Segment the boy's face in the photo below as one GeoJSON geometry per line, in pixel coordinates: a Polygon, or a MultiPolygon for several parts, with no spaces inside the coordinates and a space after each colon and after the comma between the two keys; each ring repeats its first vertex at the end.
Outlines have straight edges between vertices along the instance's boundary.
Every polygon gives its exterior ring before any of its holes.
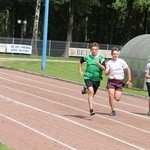
{"type": "Polygon", "coordinates": [[[96,56],[98,52],[98,50],[99,48],[95,46],[93,47],[91,47],[90,52],[91,50],[91,55],[94,56],[96,56]]]}
{"type": "Polygon", "coordinates": [[[119,54],[119,52],[117,51],[113,51],[111,54],[113,59],[116,60],[118,58],[119,54]]]}

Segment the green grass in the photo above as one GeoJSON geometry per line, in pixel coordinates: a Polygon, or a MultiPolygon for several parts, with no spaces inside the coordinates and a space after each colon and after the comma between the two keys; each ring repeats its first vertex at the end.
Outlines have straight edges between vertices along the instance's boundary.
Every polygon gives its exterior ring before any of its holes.
{"type": "Polygon", "coordinates": [[[1,143],[0,143],[0,150],[12,150],[3,144],[1,143]]]}
{"type": "MultiPolygon", "coordinates": [[[[0,61],[0,66],[10,68],[18,69],[20,70],[32,72],[51,77],[60,78],[67,80],[73,81],[78,83],[82,83],[83,85],[83,77],[82,79],[79,75],[78,68],[77,62],[78,64],[79,58],[71,58],[67,59],[63,58],[48,58],[46,64],[46,68],[43,72],[41,69],[41,57],[32,57],[30,55],[30,59],[28,58],[27,58],[23,60],[16,60],[18,59],[11,61],[0,61]],[[39,61],[34,61],[34,59],[33,58],[39,59],[39,61]],[[55,60],[59,60],[59,62],[53,61],[55,60]],[[65,62],[60,62],[60,60],[64,61],[65,59],[65,62]],[[68,61],[70,62],[67,62],[68,61]]],[[[147,97],[147,91],[141,90],[143,89],[131,88],[133,89],[124,88],[123,91],[124,93],[138,96],[147,97]]],[[[101,88],[106,89],[107,78],[106,76],[102,76],[104,77],[101,83],[101,88]]],[[[17,57],[12,56],[14,57],[12,58],[18,58],[18,57],[22,59],[26,57],[23,56],[23,57],[17,55],[17,57]]],[[[85,65],[84,64],[83,69],[85,69],[85,65]]],[[[4,59],[4,56],[0,56],[3,57],[4,59]]]]}

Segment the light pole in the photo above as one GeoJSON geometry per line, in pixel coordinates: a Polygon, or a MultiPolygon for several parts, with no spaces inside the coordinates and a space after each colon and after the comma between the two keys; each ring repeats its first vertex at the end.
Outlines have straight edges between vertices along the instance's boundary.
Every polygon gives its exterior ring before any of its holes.
{"type": "Polygon", "coordinates": [[[27,20],[26,19],[22,21],[23,20],[18,19],[20,20],[17,20],[18,26],[19,24],[19,28],[20,30],[19,31],[21,32],[19,33],[22,39],[26,34],[27,22],[27,20]]]}
{"type": "Polygon", "coordinates": [[[23,37],[26,37],[26,33],[27,25],[27,21],[26,18],[23,22],[23,37]]]}
{"type": "Polygon", "coordinates": [[[51,0],[45,0],[45,6],[44,21],[44,29],[43,33],[44,31],[43,35],[43,39],[42,54],[42,60],[41,69],[44,70],[46,69],[46,56],[47,42],[48,27],[48,23],[49,9],[49,1],[51,0]]]}

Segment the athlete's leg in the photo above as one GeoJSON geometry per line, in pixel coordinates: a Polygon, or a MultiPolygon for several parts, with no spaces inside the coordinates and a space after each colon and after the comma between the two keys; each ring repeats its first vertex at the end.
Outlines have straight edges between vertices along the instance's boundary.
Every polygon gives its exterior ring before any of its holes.
{"type": "Polygon", "coordinates": [[[120,101],[122,95],[122,91],[118,90],[116,90],[115,93],[114,97],[116,101],[120,101]]]}
{"type": "Polygon", "coordinates": [[[93,110],[93,101],[94,93],[93,82],[90,80],[85,80],[85,81],[88,91],[87,90],[88,96],[88,102],[90,113],[90,115],[94,115],[95,113],[93,110]]]}
{"type": "Polygon", "coordinates": [[[150,117],[150,96],[149,99],[148,103],[149,107],[149,111],[148,114],[150,117]]]}
{"type": "Polygon", "coordinates": [[[115,85],[113,81],[112,80],[108,80],[107,85],[108,92],[109,102],[111,109],[111,113],[110,114],[111,116],[115,116],[116,115],[115,108],[115,85]]]}
{"type": "Polygon", "coordinates": [[[109,88],[108,90],[109,102],[111,109],[111,111],[114,111],[115,109],[115,103],[114,105],[115,97],[114,99],[115,93],[115,89],[109,88]]]}
{"type": "Polygon", "coordinates": [[[148,114],[150,117],[150,83],[148,82],[145,84],[147,85],[147,89],[149,98],[148,103],[148,107],[149,109],[148,114]]]}
{"type": "Polygon", "coordinates": [[[93,100],[94,90],[92,86],[91,85],[88,89],[88,99],[89,109],[93,109],[93,100]]]}
{"type": "Polygon", "coordinates": [[[115,90],[116,88],[115,95],[115,99],[116,101],[120,101],[122,94],[122,88],[124,84],[122,83],[124,82],[119,82],[117,81],[115,85],[115,90]]]}

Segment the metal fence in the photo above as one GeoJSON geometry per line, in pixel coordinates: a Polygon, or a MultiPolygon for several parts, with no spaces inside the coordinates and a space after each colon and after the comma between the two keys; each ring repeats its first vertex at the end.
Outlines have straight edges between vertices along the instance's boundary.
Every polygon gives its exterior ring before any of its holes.
{"type": "MultiPolygon", "coordinates": [[[[62,57],[64,52],[65,52],[65,49],[66,41],[60,41],[48,40],[47,43],[47,50],[46,55],[50,57],[62,57]]],[[[33,42],[32,39],[18,38],[1,37],[0,38],[0,44],[17,44],[28,45],[32,45],[33,42]]],[[[42,47],[43,43],[42,43],[43,41],[41,40],[37,40],[36,43],[36,50],[33,45],[32,50],[32,54],[37,54],[35,55],[41,56],[42,54],[42,47]],[[36,51],[38,52],[35,52],[36,51]]],[[[75,42],[71,42],[70,45],[70,47],[77,48],[89,48],[89,43],[75,42]]],[[[110,50],[115,46],[119,48],[120,51],[122,47],[123,46],[118,45],[102,44],[100,44],[100,49],[106,50],[110,50]]]]}

